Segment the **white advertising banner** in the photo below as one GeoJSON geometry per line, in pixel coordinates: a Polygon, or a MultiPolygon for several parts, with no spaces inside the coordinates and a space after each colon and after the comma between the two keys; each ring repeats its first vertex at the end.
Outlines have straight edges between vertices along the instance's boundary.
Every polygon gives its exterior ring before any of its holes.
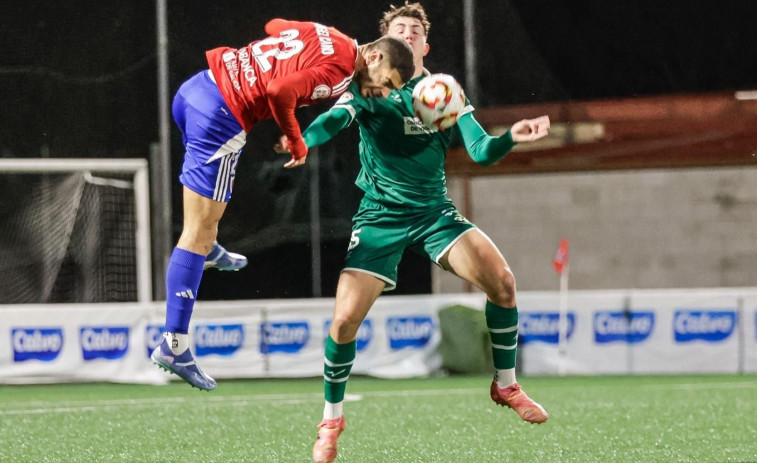
{"type": "MultiPolygon", "coordinates": [[[[161,339],[165,314],[163,303],[145,304],[99,304],[17,305],[0,307],[0,383],[23,383],[91,381],[166,383],[170,376],[152,364],[148,356],[161,339]]],[[[334,299],[299,299],[291,300],[229,301],[197,302],[189,329],[191,347],[198,362],[208,374],[216,378],[309,377],[322,375],[325,341],[333,312],[334,299]]],[[[353,373],[392,378],[422,376],[440,369],[442,362],[439,351],[440,335],[438,309],[456,301],[483,300],[482,296],[463,295],[456,297],[399,296],[380,298],[360,328],[357,343],[358,357],[353,373]]]]}
{"type": "Polygon", "coordinates": [[[614,341],[617,337],[616,314],[621,313],[627,300],[627,292],[576,292],[570,295],[566,315],[566,343],[563,356],[559,353],[559,293],[523,293],[518,295],[519,319],[519,347],[522,371],[526,374],[576,374],[580,375],[606,373],[624,373],[628,371],[627,348],[623,345],[614,341]]]}
{"type": "Polygon", "coordinates": [[[739,348],[738,321],[739,303],[737,295],[726,292],[693,291],[674,294],[668,292],[636,294],[632,297],[632,314],[647,314],[649,333],[645,332],[646,326],[630,327],[630,335],[640,339],[634,343],[631,350],[634,360],[632,372],[661,374],[710,372],[715,373],[734,373],[738,372],[739,348]]]}
{"type": "Polygon", "coordinates": [[[635,374],[720,373],[757,372],[757,294],[754,289],[700,289],[696,290],[640,290],[595,292],[577,291],[570,294],[567,315],[567,341],[563,356],[558,349],[559,293],[527,293],[519,295],[520,321],[520,353],[523,372],[529,374],[635,374]]]}
{"type": "MultiPolygon", "coordinates": [[[[728,373],[757,372],[757,289],[578,291],[570,293],[566,312],[565,343],[560,345],[559,292],[520,292],[519,365],[523,374],[571,374],[578,375],[619,374],[728,373]]],[[[171,376],[151,364],[149,353],[160,342],[165,311],[163,302],[143,304],[33,304],[0,306],[0,383],[26,383],[92,381],[166,383],[171,376]]],[[[203,369],[216,378],[313,377],[322,376],[324,347],[333,311],[333,298],[305,299],[197,302],[190,327],[191,348],[203,369]]],[[[353,373],[390,378],[422,376],[438,371],[443,364],[440,352],[441,334],[438,314],[441,309],[458,304],[483,311],[486,297],[478,293],[412,296],[381,296],[359,330],[353,373]]]]}
{"type": "MultiPolygon", "coordinates": [[[[245,301],[197,304],[190,330],[195,356],[206,372],[216,378],[262,377],[298,377],[323,375],[324,348],[333,313],[333,299],[300,299],[277,301],[245,301]]],[[[441,365],[439,350],[440,334],[437,314],[438,306],[431,299],[423,297],[387,297],[377,302],[359,329],[357,343],[358,358],[352,373],[392,378],[422,376],[439,369],[441,365]]]]}
{"type": "Polygon", "coordinates": [[[153,307],[137,303],[127,304],[40,304],[0,306],[0,383],[26,383],[92,381],[131,382],[160,384],[166,382],[167,378],[146,361],[145,353],[146,331],[153,307]]]}

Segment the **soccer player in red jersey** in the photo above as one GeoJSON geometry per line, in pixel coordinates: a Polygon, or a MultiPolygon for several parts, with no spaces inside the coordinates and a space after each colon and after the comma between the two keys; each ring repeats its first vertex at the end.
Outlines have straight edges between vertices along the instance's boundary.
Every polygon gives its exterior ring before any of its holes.
{"type": "Polygon", "coordinates": [[[304,165],[307,151],[295,113],[295,108],[340,96],[354,79],[364,96],[381,95],[383,89],[399,89],[414,73],[412,52],[407,44],[396,38],[384,37],[362,46],[336,29],[316,23],[273,19],[264,26],[268,36],[238,49],[223,47],[206,52],[209,69],[201,71],[182,84],[173,101],[173,116],[181,131],[185,153],[180,180],[183,185],[183,230],[169,261],[166,278],[167,304],[164,339],[151,355],[153,362],[200,389],[211,390],[217,386],[215,380],[203,372],[196,363],[189,348],[188,328],[207,255],[214,247],[218,224],[230,199],[237,162],[248,133],[258,121],[273,118],[284,133],[292,156],[285,166],[289,168],[304,165]]]}

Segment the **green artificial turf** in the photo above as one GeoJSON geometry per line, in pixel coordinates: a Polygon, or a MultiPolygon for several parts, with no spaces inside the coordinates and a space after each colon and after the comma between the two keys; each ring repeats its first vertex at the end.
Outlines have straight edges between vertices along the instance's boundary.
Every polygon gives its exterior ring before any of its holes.
{"type": "MultiPolygon", "coordinates": [[[[547,409],[551,419],[541,426],[522,423],[514,412],[495,405],[488,397],[489,377],[455,377],[402,380],[384,380],[360,377],[350,378],[345,414],[348,426],[339,441],[340,455],[336,462],[499,462],[714,462],[757,462],[757,377],[753,375],[673,376],[525,377],[520,381],[527,393],[547,409]]],[[[207,394],[178,382],[165,386],[110,384],[78,384],[19,386],[0,386],[0,461],[5,462],[287,462],[308,462],[323,407],[321,380],[315,378],[294,380],[221,380],[217,389],[207,394]]]]}

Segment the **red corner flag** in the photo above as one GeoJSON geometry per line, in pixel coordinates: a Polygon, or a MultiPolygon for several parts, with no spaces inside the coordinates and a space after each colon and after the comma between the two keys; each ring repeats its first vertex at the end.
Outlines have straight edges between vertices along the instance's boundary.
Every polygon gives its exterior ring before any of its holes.
{"type": "Polygon", "coordinates": [[[563,238],[560,242],[553,261],[553,266],[555,270],[558,274],[562,275],[564,268],[568,262],[568,238],[563,238]]]}

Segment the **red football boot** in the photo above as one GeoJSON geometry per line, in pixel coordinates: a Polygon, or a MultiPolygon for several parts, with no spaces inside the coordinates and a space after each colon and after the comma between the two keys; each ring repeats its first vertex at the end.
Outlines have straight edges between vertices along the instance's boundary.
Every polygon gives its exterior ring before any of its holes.
{"type": "Polygon", "coordinates": [[[317,463],[331,463],[337,456],[337,442],[338,438],[345,428],[345,418],[342,416],[335,419],[323,419],[318,426],[319,430],[317,438],[313,448],[313,461],[317,463]]]}
{"type": "Polygon", "coordinates": [[[549,416],[542,406],[530,399],[517,383],[505,388],[498,388],[496,380],[492,382],[490,390],[491,397],[493,401],[502,406],[506,406],[512,409],[526,422],[540,424],[546,422],[549,416]]]}

